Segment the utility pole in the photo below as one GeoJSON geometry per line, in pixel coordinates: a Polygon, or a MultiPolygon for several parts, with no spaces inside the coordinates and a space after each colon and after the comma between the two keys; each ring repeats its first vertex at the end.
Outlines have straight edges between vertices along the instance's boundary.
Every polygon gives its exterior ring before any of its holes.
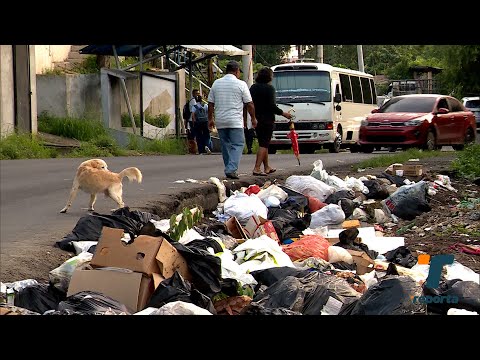
{"type": "Polygon", "coordinates": [[[242,45],[242,49],[246,51],[248,51],[248,55],[243,55],[242,58],[242,62],[243,78],[249,88],[253,83],[253,72],[252,51],[252,45],[242,45]]]}
{"type": "Polygon", "coordinates": [[[324,63],[323,49],[323,45],[316,45],[317,55],[317,61],[321,63],[324,63]]]}
{"type": "Polygon", "coordinates": [[[364,67],[363,54],[363,50],[362,45],[357,45],[357,49],[358,63],[359,71],[364,72],[364,67]]]}

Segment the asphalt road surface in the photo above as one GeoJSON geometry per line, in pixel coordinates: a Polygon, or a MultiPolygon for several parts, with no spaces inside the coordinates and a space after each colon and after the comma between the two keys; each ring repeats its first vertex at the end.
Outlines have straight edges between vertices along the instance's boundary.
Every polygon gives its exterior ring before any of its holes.
{"type": "MultiPolygon", "coordinates": [[[[9,247],[33,242],[41,244],[53,244],[72,231],[80,217],[86,214],[90,196],[80,190],[68,213],[64,214],[59,213],[66,203],[76,169],[84,159],[66,159],[14,160],[0,160],[0,251],[4,252],[9,247]]],[[[127,167],[137,166],[143,173],[143,183],[139,184],[124,179],[123,198],[126,206],[134,207],[142,207],[164,194],[171,194],[196,184],[187,183],[183,184],[174,181],[188,179],[207,180],[212,176],[224,179],[222,158],[220,154],[202,155],[130,157],[105,158],[110,170],[118,172],[127,167]]],[[[301,154],[301,167],[292,154],[282,154],[270,155],[270,164],[277,169],[279,175],[283,171],[291,171],[306,172],[311,170],[313,161],[321,158],[326,170],[340,164],[346,166],[379,154],[353,154],[349,152],[343,152],[336,154],[301,154]]],[[[108,213],[117,205],[110,199],[99,194],[94,211],[101,213],[108,213]]],[[[251,175],[256,155],[243,155],[239,171],[240,176],[251,175]]]]}

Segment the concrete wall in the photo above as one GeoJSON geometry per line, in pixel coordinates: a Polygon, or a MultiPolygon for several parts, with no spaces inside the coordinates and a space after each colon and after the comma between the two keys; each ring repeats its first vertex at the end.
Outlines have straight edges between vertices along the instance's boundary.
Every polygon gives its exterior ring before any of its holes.
{"type": "Polygon", "coordinates": [[[34,45],[35,49],[35,74],[43,74],[47,70],[52,70],[54,62],[60,62],[65,60],[68,56],[72,45],[34,45]]]}
{"type": "Polygon", "coordinates": [[[63,75],[37,75],[37,110],[39,114],[45,111],[54,116],[61,117],[65,117],[86,118],[100,120],[102,119],[102,110],[100,84],[100,74],[65,74],[63,75]]]}
{"type": "Polygon", "coordinates": [[[8,135],[14,132],[14,105],[13,70],[13,50],[11,45],[0,45],[0,136],[3,137],[8,135]]]}

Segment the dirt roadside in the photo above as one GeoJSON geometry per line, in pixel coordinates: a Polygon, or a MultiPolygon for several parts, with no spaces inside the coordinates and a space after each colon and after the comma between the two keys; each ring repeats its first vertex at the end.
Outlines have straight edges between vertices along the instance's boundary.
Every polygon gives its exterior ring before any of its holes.
{"type": "MultiPolygon", "coordinates": [[[[419,216],[412,221],[400,220],[398,225],[389,229],[385,227],[385,236],[404,236],[406,244],[411,251],[422,251],[431,255],[443,253],[453,253],[456,260],[475,271],[480,273],[480,256],[462,253],[448,248],[456,243],[469,244],[480,244],[480,221],[468,218],[477,210],[467,209],[459,209],[457,206],[461,200],[480,197],[480,187],[467,180],[454,177],[450,170],[450,165],[455,156],[453,152],[451,155],[435,158],[420,160],[425,172],[429,178],[435,178],[435,174],[448,174],[451,178],[452,186],[457,189],[457,193],[441,190],[435,195],[430,202],[432,210],[419,216]],[[410,228],[400,235],[396,234],[397,230],[405,227],[410,224],[410,228]]],[[[48,273],[69,258],[74,255],[54,247],[54,242],[60,240],[67,234],[58,232],[54,229],[48,229],[44,231],[53,239],[51,245],[46,245],[33,238],[28,245],[17,246],[14,253],[2,254],[0,260],[0,281],[7,282],[28,279],[35,279],[39,281],[48,281],[48,273]]],[[[173,195],[165,195],[143,206],[130,208],[154,213],[163,218],[168,218],[174,213],[179,213],[183,207],[199,204],[206,210],[215,210],[218,200],[217,188],[211,184],[198,184],[173,195]]],[[[342,179],[346,176],[379,175],[385,168],[375,168],[359,173],[339,163],[338,166],[325,169],[329,174],[338,176],[342,179]]],[[[236,181],[230,181],[226,183],[227,189],[235,189],[255,183],[261,186],[265,181],[273,179],[254,177],[246,177],[236,181]]],[[[279,175],[276,180],[281,183],[294,172],[279,175]]],[[[308,175],[309,171],[305,173],[294,173],[308,175]]]]}

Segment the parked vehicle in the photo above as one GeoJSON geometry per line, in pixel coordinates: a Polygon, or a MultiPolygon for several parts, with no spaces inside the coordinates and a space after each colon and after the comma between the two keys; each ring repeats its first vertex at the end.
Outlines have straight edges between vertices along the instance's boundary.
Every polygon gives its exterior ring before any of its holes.
{"type": "MultiPolygon", "coordinates": [[[[327,148],[331,152],[338,153],[341,147],[349,147],[351,152],[358,152],[358,135],[361,121],[373,109],[377,107],[376,91],[372,75],[354,70],[333,67],[327,64],[306,62],[302,63],[285,64],[273,66],[274,76],[272,85],[276,88],[276,101],[279,107],[285,111],[295,110],[295,128],[298,134],[298,140],[301,153],[313,153],[316,149],[327,148]]],[[[276,116],[275,127],[269,147],[269,153],[274,153],[279,149],[288,149],[292,146],[288,137],[289,131],[288,120],[280,116],[276,116]]]]}
{"type": "Polygon", "coordinates": [[[360,151],[369,153],[379,146],[394,148],[418,147],[429,150],[440,149],[442,145],[450,145],[456,150],[461,150],[466,143],[475,142],[476,126],[474,114],[466,109],[459,100],[449,96],[434,94],[411,94],[392,98],[378,109],[374,109],[361,123],[359,139],[360,151]]]}
{"type": "Polygon", "coordinates": [[[477,131],[479,131],[480,129],[480,96],[475,96],[477,97],[466,97],[462,98],[462,102],[465,108],[468,110],[473,112],[475,116],[476,120],[477,131]]]}

